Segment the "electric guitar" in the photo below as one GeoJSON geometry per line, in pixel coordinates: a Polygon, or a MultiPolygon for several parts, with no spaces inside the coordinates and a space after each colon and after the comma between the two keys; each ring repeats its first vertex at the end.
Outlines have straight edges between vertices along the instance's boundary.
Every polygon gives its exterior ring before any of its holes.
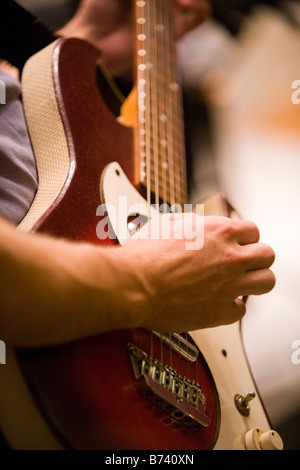
{"type": "MultiPolygon", "coordinates": [[[[34,350],[7,350],[7,364],[0,369],[0,425],[14,449],[143,449],[186,450],[276,448],[280,439],[271,429],[253,381],[243,349],[239,324],[181,334],[162,334],[141,329],[113,332],[57,347],[34,350]]],[[[177,68],[173,27],[173,0],[146,0],[135,2],[136,77],[134,90],[115,114],[116,97],[112,81],[107,82],[98,49],[79,39],[58,39],[29,59],[24,68],[22,80],[24,107],[31,139],[37,162],[39,186],[33,205],[19,227],[22,231],[44,233],[75,240],[107,245],[122,244],[137,228],[132,222],[132,215],[147,219],[157,213],[151,203],[182,206],[187,200],[187,193],[181,94],[177,68]],[[127,208],[121,218],[124,224],[118,224],[112,210],[120,211],[121,198],[126,196],[127,208]]],[[[217,194],[213,201],[220,211],[229,207],[217,194]]]]}

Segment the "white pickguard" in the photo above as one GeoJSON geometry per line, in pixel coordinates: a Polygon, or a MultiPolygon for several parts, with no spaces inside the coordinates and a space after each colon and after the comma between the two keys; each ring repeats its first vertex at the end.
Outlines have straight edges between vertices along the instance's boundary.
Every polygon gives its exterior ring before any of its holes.
{"type": "MultiPolygon", "coordinates": [[[[148,219],[148,220],[158,215],[158,211],[144,199],[130,182],[120,166],[117,162],[113,162],[104,169],[101,181],[101,199],[105,203],[103,208],[107,211],[109,222],[119,243],[122,245],[131,237],[127,223],[128,217],[135,217],[142,216],[148,219]]],[[[99,213],[98,215],[103,215],[99,213]]]]}

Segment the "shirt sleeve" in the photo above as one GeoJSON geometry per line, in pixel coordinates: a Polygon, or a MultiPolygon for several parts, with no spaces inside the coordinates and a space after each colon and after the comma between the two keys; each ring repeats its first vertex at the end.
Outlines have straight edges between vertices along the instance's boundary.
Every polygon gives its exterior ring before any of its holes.
{"type": "Polygon", "coordinates": [[[27,130],[22,104],[20,99],[21,93],[20,83],[9,75],[0,70],[0,85],[1,89],[0,112],[0,214],[17,225],[22,220],[29,208],[34,198],[37,189],[38,181],[35,160],[27,130]]]}

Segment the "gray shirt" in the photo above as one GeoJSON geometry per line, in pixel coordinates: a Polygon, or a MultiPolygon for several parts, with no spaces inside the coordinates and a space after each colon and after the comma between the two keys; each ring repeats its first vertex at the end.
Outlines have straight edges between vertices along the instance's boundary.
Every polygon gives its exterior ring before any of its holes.
{"type": "Polygon", "coordinates": [[[38,182],[35,160],[31,146],[27,130],[23,111],[23,107],[20,99],[21,91],[20,83],[10,76],[0,70],[1,101],[0,106],[0,214],[17,225],[20,222],[30,207],[36,191],[38,182]]]}

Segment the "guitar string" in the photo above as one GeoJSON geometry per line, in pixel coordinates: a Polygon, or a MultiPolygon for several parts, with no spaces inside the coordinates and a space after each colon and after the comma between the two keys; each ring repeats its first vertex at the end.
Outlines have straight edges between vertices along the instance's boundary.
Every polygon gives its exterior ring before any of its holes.
{"type": "MultiPolygon", "coordinates": [[[[183,146],[183,124],[182,103],[180,103],[181,98],[181,94],[179,91],[181,87],[178,64],[175,59],[176,53],[176,49],[171,45],[175,44],[175,37],[172,37],[170,43],[170,50],[169,55],[171,58],[171,92],[173,105],[172,109],[176,118],[174,118],[173,129],[175,128],[173,144],[173,153],[176,166],[176,170],[174,173],[175,203],[181,206],[180,210],[182,210],[182,206],[185,200],[185,196],[182,185],[182,168],[181,163],[185,153],[183,146]],[[179,180],[179,190],[178,187],[178,178],[179,180]]],[[[183,334],[186,341],[186,347],[180,345],[180,348],[184,350],[188,354],[188,334],[187,332],[183,334]]],[[[174,27],[172,30],[172,24],[174,24],[174,16],[170,14],[170,30],[174,33],[174,27]]],[[[188,372],[190,372],[190,362],[187,360],[188,368],[188,372]]],[[[198,368],[196,366],[196,374],[198,368]]]]}
{"type": "MultiPolygon", "coordinates": [[[[151,84],[152,76],[152,69],[153,65],[151,62],[152,51],[151,42],[151,10],[150,12],[151,1],[149,0],[145,2],[146,8],[144,11],[143,17],[145,20],[145,26],[144,30],[145,38],[145,49],[146,53],[144,57],[146,84],[146,100],[145,119],[146,135],[145,133],[146,141],[146,165],[147,177],[146,181],[147,193],[147,199],[149,214],[150,218],[151,194],[151,116],[152,94],[152,88],[151,84]]],[[[154,358],[154,341],[153,330],[151,332],[150,356],[152,361],[154,358]]]]}
{"type": "Polygon", "coordinates": [[[152,76],[154,80],[153,89],[153,98],[151,101],[153,110],[152,115],[153,141],[154,165],[154,186],[155,202],[157,209],[159,206],[159,201],[160,197],[159,190],[159,132],[157,120],[158,112],[158,65],[158,40],[156,32],[157,32],[156,26],[158,22],[157,8],[154,8],[153,15],[151,23],[154,28],[154,34],[151,34],[151,39],[153,36],[153,50],[156,52],[152,56],[153,61],[154,61],[152,69],[152,76]]]}
{"type": "MultiPolygon", "coordinates": [[[[158,166],[159,144],[159,140],[157,120],[158,94],[158,56],[157,52],[158,50],[157,26],[158,8],[156,2],[149,2],[148,3],[151,7],[150,15],[148,16],[149,20],[149,43],[151,44],[151,48],[149,51],[150,75],[150,88],[151,92],[150,109],[150,125],[152,145],[151,150],[153,157],[153,175],[154,173],[153,181],[154,185],[153,189],[154,193],[154,201],[158,209],[159,205],[159,179],[158,166]]],[[[160,362],[163,363],[163,342],[161,337],[160,340],[160,362]]],[[[151,158],[150,160],[150,166],[152,163],[151,158]]],[[[152,187],[152,179],[150,183],[152,187]]]]}
{"type": "MultiPolygon", "coordinates": [[[[146,134],[147,144],[146,148],[147,162],[147,196],[148,210],[150,211],[151,202],[151,106],[152,100],[151,77],[151,64],[150,60],[151,54],[151,46],[150,23],[150,18],[149,7],[150,3],[148,0],[146,3],[148,7],[148,13],[145,18],[146,22],[146,38],[148,38],[147,43],[148,49],[143,57],[144,57],[146,68],[146,83],[149,82],[145,113],[146,113],[146,134]]],[[[150,218],[150,212],[149,213],[150,218]]]]}
{"type": "MultiPolygon", "coordinates": [[[[178,61],[176,59],[176,50],[174,46],[170,55],[173,56],[172,65],[172,70],[173,78],[172,82],[173,86],[173,97],[175,121],[174,127],[176,130],[174,134],[175,140],[174,150],[176,171],[175,170],[174,182],[176,193],[176,203],[180,206],[185,202],[187,197],[185,189],[186,172],[183,166],[185,159],[184,137],[182,95],[182,86],[179,71],[178,61]]],[[[174,36],[174,27],[172,33],[173,35],[171,43],[175,43],[176,38],[174,36]]],[[[174,23],[174,12],[171,19],[174,23]]],[[[182,210],[182,207],[179,208],[182,210]]]]}
{"type": "MultiPolygon", "coordinates": [[[[164,0],[160,0],[158,8],[157,22],[155,28],[155,36],[160,38],[156,42],[157,46],[158,44],[162,47],[157,47],[156,53],[158,58],[157,61],[157,74],[156,85],[159,92],[158,94],[159,98],[159,110],[157,114],[156,119],[159,129],[160,166],[163,177],[162,187],[163,185],[163,197],[162,201],[163,205],[163,212],[167,212],[168,195],[167,186],[167,176],[169,176],[168,157],[167,148],[165,144],[167,140],[166,131],[168,124],[168,114],[166,104],[166,95],[164,85],[165,80],[161,80],[161,71],[163,71],[166,66],[165,61],[165,33],[166,35],[165,24],[164,0]]],[[[168,333],[169,343],[169,361],[171,368],[173,365],[173,361],[171,339],[171,335],[168,333]]]]}
{"type": "MultiPolygon", "coordinates": [[[[146,134],[145,132],[146,144],[146,168],[147,202],[150,208],[151,202],[151,152],[153,149],[154,161],[154,183],[155,201],[157,205],[160,199],[159,188],[159,149],[161,161],[165,145],[158,145],[158,136],[167,141],[167,163],[170,163],[168,169],[170,196],[171,205],[182,201],[182,197],[184,193],[182,170],[183,157],[182,136],[182,131],[180,128],[178,147],[175,154],[173,125],[175,125],[174,113],[178,112],[179,122],[181,117],[180,110],[181,107],[178,100],[178,77],[172,60],[173,56],[171,31],[173,27],[173,18],[171,14],[171,8],[164,8],[167,1],[160,3],[160,10],[153,9],[153,14],[150,8],[150,2],[146,2],[147,6],[147,17],[144,13],[143,16],[147,21],[142,27],[142,34],[146,36],[145,45],[147,61],[143,61],[146,67],[146,77],[147,87],[145,116],[146,134]],[[165,55],[168,60],[166,68],[168,75],[168,80],[163,82],[163,96],[169,96],[169,108],[163,99],[163,108],[161,111],[161,100],[158,100],[158,91],[161,87],[159,81],[158,67],[160,63],[158,55],[160,49],[158,45],[160,41],[163,45],[162,49],[162,60],[164,64],[164,51],[167,50],[165,55]],[[176,155],[180,171],[179,182],[180,194],[178,198],[176,192],[178,188],[175,180],[174,161],[174,155],[176,155]],[[152,150],[151,143],[151,132],[153,129],[153,139],[154,145],[152,150]],[[167,121],[159,119],[160,116],[167,116],[167,121]],[[150,42],[154,36],[154,44],[150,42]],[[167,29],[166,34],[162,26],[167,29]],[[157,53],[153,54],[152,49],[157,53]],[[161,16],[163,21],[159,21],[161,16]],[[154,63],[150,64],[153,59],[154,63]],[[154,27],[154,31],[150,28],[154,27]]],[[[164,193],[162,197],[164,203],[167,203],[167,188],[166,181],[163,181],[162,188],[164,193]]],[[[151,332],[151,356],[153,359],[153,335],[151,332]]],[[[170,341],[170,359],[172,367],[172,347],[170,341]]],[[[161,342],[161,362],[163,362],[163,356],[162,339],[161,342]]],[[[166,175],[167,171],[167,166],[165,165],[163,174],[166,175]]],[[[182,347],[179,340],[179,349],[182,347]]]]}
{"type": "Polygon", "coordinates": [[[172,75],[171,52],[171,32],[174,28],[174,24],[171,24],[172,18],[173,5],[171,5],[170,1],[167,1],[165,11],[165,20],[164,22],[166,30],[165,39],[165,45],[167,65],[166,64],[167,78],[165,85],[165,93],[168,98],[168,105],[169,113],[168,117],[167,136],[166,138],[167,142],[167,147],[169,171],[170,201],[171,207],[175,202],[174,173],[174,131],[173,133],[174,126],[173,97],[171,92],[172,82],[172,75]]]}
{"type": "MultiPolygon", "coordinates": [[[[146,20],[147,28],[146,38],[147,42],[146,59],[147,81],[148,85],[147,90],[148,94],[147,99],[147,136],[148,140],[147,151],[147,165],[148,171],[147,186],[149,195],[148,200],[151,204],[152,185],[151,166],[151,156],[153,153],[154,161],[154,192],[155,204],[159,205],[159,188],[158,165],[158,153],[159,155],[158,142],[157,113],[157,99],[158,95],[157,76],[157,69],[158,65],[157,56],[157,38],[156,33],[157,11],[157,6],[155,2],[147,1],[147,16],[146,20]]],[[[151,332],[151,357],[153,360],[154,348],[154,341],[153,332],[151,332]]],[[[160,340],[160,360],[163,364],[163,342],[161,337],[160,340]]]]}
{"type": "MultiPolygon", "coordinates": [[[[174,19],[173,14],[172,16],[174,5],[173,7],[172,1],[168,0],[165,4],[164,22],[166,30],[165,48],[166,52],[166,56],[168,60],[166,69],[167,71],[167,79],[165,85],[165,96],[169,97],[168,100],[168,109],[167,134],[166,139],[168,147],[169,182],[170,202],[171,206],[177,202],[176,199],[174,180],[175,175],[174,170],[174,100],[172,90],[172,61],[174,58],[172,53],[174,45],[173,41],[174,19]]],[[[180,361],[182,364],[181,344],[178,338],[178,348],[180,361]]],[[[174,342],[174,335],[173,340],[174,342]]]]}
{"type": "MultiPolygon", "coordinates": [[[[174,202],[182,204],[186,199],[186,195],[183,186],[183,173],[182,163],[185,156],[184,139],[183,117],[182,96],[179,92],[181,87],[178,64],[176,57],[176,48],[174,32],[174,9],[172,3],[169,2],[169,5],[167,17],[168,30],[169,51],[166,56],[170,59],[170,78],[168,81],[171,88],[169,93],[170,99],[170,109],[172,114],[171,119],[171,139],[171,176],[173,187],[172,187],[174,202]],[[178,187],[175,179],[177,174],[178,165],[180,169],[179,180],[180,195],[177,194],[178,187]],[[173,168],[176,163],[176,168],[176,172],[173,168]],[[176,137],[176,147],[175,144],[175,135],[176,137]]],[[[197,360],[196,362],[195,372],[197,383],[199,376],[199,365],[197,360]]],[[[187,342],[186,349],[186,353],[188,350],[188,343],[190,342],[188,338],[188,333],[185,333],[185,338],[187,342]]],[[[188,371],[190,371],[190,363],[188,360],[188,371]]],[[[183,345],[179,344],[179,349],[181,349],[183,345]]]]}
{"type": "MultiPolygon", "coordinates": [[[[141,181],[145,181],[148,216],[150,217],[151,197],[151,172],[150,161],[151,157],[150,130],[150,109],[151,99],[150,76],[150,66],[147,55],[150,55],[151,50],[150,39],[150,26],[149,1],[137,1],[135,3],[136,37],[137,67],[137,88],[138,110],[138,132],[139,156],[141,177],[141,181]]],[[[153,360],[153,333],[151,330],[150,335],[150,356],[153,360]]]]}
{"type": "Polygon", "coordinates": [[[167,115],[165,103],[165,95],[163,87],[162,89],[162,84],[159,80],[160,76],[158,68],[159,67],[163,69],[164,65],[164,46],[163,48],[164,32],[163,7],[163,1],[160,1],[158,8],[157,6],[158,18],[155,30],[155,36],[159,35],[159,42],[157,39],[157,44],[159,43],[161,47],[157,48],[157,82],[156,84],[158,92],[158,113],[156,117],[156,121],[158,125],[159,133],[159,143],[160,165],[162,192],[162,208],[161,212],[165,213],[167,210],[167,177],[168,173],[167,160],[167,153],[166,148],[160,142],[165,139],[167,122],[167,115]]]}
{"type": "MultiPolygon", "coordinates": [[[[160,0],[156,16],[153,22],[154,26],[155,49],[156,53],[155,68],[156,80],[155,85],[159,98],[154,121],[158,125],[159,129],[160,166],[163,177],[162,185],[163,189],[163,212],[167,211],[167,202],[174,203],[175,196],[172,192],[173,185],[172,182],[173,172],[172,171],[173,167],[171,158],[173,158],[172,151],[170,151],[170,139],[173,143],[172,126],[173,128],[172,99],[169,86],[170,86],[171,67],[169,46],[170,46],[170,29],[169,25],[170,5],[166,6],[167,1],[160,0]],[[158,67],[166,71],[164,79],[159,81],[160,76],[158,67]],[[168,188],[167,183],[169,183],[169,187],[170,199],[168,196],[168,188]],[[158,48],[159,43],[162,47],[158,48]],[[165,102],[168,98],[168,103],[165,102]]],[[[173,363],[171,333],[169,335],[169,348],[170,364],[172,368],[173,363]]],[[[161,362],[163,362],[163,345],[161,340],[161,362]]]]}
{"type": "MultiPolygon", "coordinates": [[[[152,136],[153,148],[147,147],[147,155],[149,158],[147,162],[147,166],[151,166],[151,153],[153,150],[154,162],[154,187],[155,203],[159,206],[160,199],[159,188],[159,171],[163,165],[159,165],[159,157],[167,162],[167,157],[165,148],[161,143],[162,139],[165,139],[165,120],[166,112],[164,99],[165,91],[161,92],[161,84],[159,81],[158,67],[164,63],[164,46],[161,50],[158,45],[162,40],[164,34],[162,6],[163,2],[147,2],[148,6],[147,11],[147,43],[148,47],[146,53],[149,57],[148,63],[149,77],[149,81],[147,91],[149,95],[147,102],[147,106],[151,112],[147,114],[147,121],[149,121],[148,136],[152,130],[152,136]],[[164,104],[161,110],[161,103],[164,104]],[[161,156],[164,152],[164,157],[161,156]]],[[[165,164],[162,179],[162,190],[163,212],[165,211],[165,205],[167,202],[167,192],[166,179],[167,167],[165,164]]],[[[160,349],[161,361],[163,364],[163,341],[160,337],[160,349]]],[[[147,181],[149,195],[149,186],[152,186],[151,176],[147,181]]],[[[152,344],[151,349],[153,352],[153,333],[150,340],[152,344]]]]}

